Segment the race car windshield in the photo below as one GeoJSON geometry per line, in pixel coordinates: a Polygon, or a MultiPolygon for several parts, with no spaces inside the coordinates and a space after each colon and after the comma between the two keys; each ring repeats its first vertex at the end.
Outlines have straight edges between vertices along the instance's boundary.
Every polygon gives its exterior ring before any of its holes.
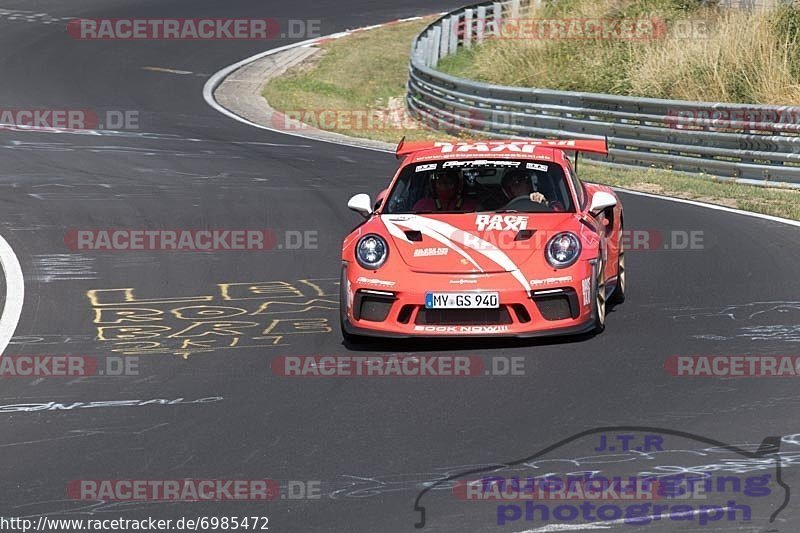
{"type": "Polygon", "coordinates": [[[388,214],[412,214],[456,212],[460,213],[488,211],[530,212],[543,213],[574,212],[574,206],[563,167],[555,162],[522,160],[460,160],[453,160],[411,164],[404,167],[388,198],[384,212],[388,214]]]}

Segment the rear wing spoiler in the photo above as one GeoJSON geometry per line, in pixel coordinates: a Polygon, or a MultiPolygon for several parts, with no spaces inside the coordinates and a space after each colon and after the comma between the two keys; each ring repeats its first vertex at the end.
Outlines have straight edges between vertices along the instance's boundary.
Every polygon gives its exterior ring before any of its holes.
{"type": "Polygon", "coordinates": [[[531,153],[536,146],[549,147],[567,151],[596,153],[606,155],[608,154],[608,145],[607,138],[601,139],[577,139],[565,140],[543,139],[498,140],[449,142],[439,141],[418,141],[406,142],[405,139],[401,140],[396,149],[396,157],[399,159],[416,152],[439,149],[442,154],[453,153],[484,152],[512,153],[514,152],[531,153]]]}

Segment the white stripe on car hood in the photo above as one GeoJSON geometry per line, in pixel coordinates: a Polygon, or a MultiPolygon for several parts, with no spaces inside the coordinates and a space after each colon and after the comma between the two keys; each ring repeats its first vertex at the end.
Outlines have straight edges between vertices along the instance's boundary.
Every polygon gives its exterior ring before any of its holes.
{"type": "Polygon", "coordinates": [[[411,230],[418,231],[446,245],[469,260],[473,264],[482,271],[473,258],[466,253],[457,243],[477,252],[489,259],[511,273],[520,283],[527,292],[531,290],[528,280],[523,276],[518,267],[504,252],[491,243],[480,238],[476,235],[441,221],[416,215],[405,215],[393,219],[382,217],[388,231],[393,235],[409,242],[404,232],[398,226],[402,226],[411,230]],[[464,238],[468,235],[469,239],[464,238]]]}
{"type": "Polygon", "coordinates": [[[457,252],[475,266],[480,272],[484,271],[480,265],[464,250],[458,246],[451,240],[437,232],[427,230],[417,219],[422,217],[415,216],[415,219],[402,220],[402,221],[397,220],[383,219],[384,224],[392,235],[407,242],[411,242],[397,224],[402,225],[413,231],[419,231],[457,252]]]}

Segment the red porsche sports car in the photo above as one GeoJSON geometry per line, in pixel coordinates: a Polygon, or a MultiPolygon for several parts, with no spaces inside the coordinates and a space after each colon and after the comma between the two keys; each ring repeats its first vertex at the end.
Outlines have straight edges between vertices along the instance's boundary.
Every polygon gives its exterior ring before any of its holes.
{"type": "Polygon", "coordinates": [[[396,153],[402,164],[390,184],[373,203],[368,194],[356,194],[347,205],[367,218],[343,240],[340,301],[342,334],[351,341],[361,336],[403,337],[426,336],[511,336],[524,337],[601,332],[605,326],[607,302],[620,303],[625,298],[625,263],[621,240],[624,214],[619,199],[609,187],[580,182],[566,152],[590,152],[608,154],[605,140],[507,140],[493,141],[400,143],[396,153]]]}

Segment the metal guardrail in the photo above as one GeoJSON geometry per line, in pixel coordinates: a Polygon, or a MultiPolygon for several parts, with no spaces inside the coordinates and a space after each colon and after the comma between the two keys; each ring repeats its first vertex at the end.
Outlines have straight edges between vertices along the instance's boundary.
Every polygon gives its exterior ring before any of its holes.
{"type": "Polygon", "coordinates": [[[492,85],[448,75],[436,70],[439,60],[456,52],[459,47],[469,48],[499,34],[503,18],[517,19],[524,8],[537,5],[542,0],[506,0],[475,5],[452,12],[436,20],[418,35],[412,46],[406,101],[410,114],[432,127],[449,133],[468,136],[477,134],[503,138],[576,138],[609,137],[609,162],[629,165],[665,167],[677,170],[745,180],[749,182],[784,182],[794,185],[800,184],[800,107],[713,103],[618,96],[602,94],[492,85]]]}

